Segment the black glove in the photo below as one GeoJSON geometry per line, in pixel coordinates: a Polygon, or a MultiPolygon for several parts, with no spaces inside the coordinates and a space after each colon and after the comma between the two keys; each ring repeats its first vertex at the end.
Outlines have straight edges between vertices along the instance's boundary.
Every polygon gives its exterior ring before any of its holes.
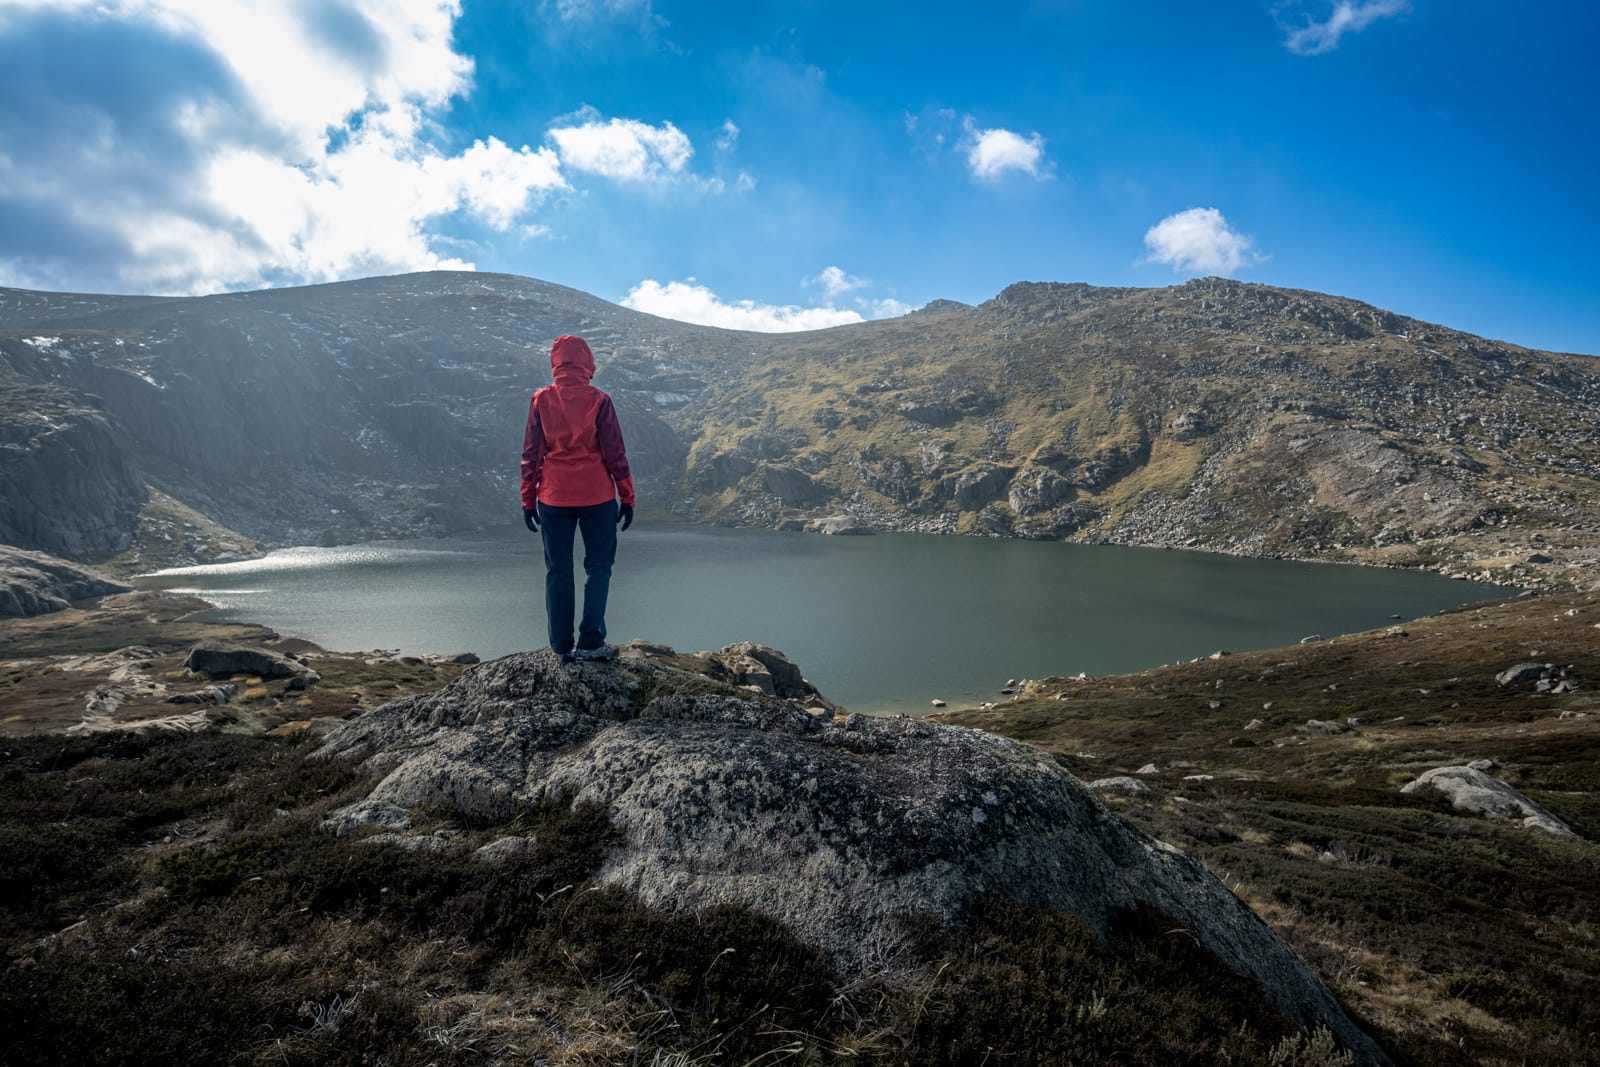
{"type": "Polygon", "coordinates": [[[634,517],[634,505],[630,504],[621,504],[618,513],[618,520],[621,530],[626,531],[632,524],[634,517]]]}
{"type": "Polygon", "coordinates": [[[530,532],[539,532],[539,522],[536,509],[530,509],[524,508],[523,512],[525,524],[530,532]]]}

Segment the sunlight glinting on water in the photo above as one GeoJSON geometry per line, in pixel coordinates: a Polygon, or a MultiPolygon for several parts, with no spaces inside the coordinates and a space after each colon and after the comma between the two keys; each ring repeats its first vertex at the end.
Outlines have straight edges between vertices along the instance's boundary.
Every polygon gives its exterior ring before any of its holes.
{"type": "Polygon", "coordinates": [[[195,565],[160,569],[140,577],[160,578],[189,575],[200,576],[230,576],[310,571],[341,567],[402,564],[428,558],[446,557],[460,554],[453,550],[377,545],[332,547],[299,547],[276,550],[260,558],[223,563],[195,565]]]}
{"type": "MultiPolygon", "coordinates": [[[[931,698],[974,702],[989,699],[1008,677],[1118,673],[1213,653],[1290,644],[1311,633],[1331,636],[1513,592],[1446,580],[1436,575],[1128,548],[900,535],[848,538],[660,523],[622,536],[607,617],[613,642],[639,637],[690,652],[751,640],[782,650],[827,696],[858,711],[925,710],[931,698]]],[[[287,549],[256,560],[183,568],[143,577],[138,585],[184,591],[216,605],[202,617],[263,624],[335,649],[399,648],[411,653],[472,651],[488,659],[546,644],[541,541],[519,531],[469,539],[287,549]]]]}

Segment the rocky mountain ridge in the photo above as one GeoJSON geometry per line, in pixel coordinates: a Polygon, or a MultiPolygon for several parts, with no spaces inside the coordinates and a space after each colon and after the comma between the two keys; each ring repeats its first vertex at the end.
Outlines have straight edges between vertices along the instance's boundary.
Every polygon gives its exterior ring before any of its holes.
{"type": "Polygon", "coordinates": [[[1600,366],[1590,357],[1537,352],[1420,322],[1345,298],[1211,278],[1157,290],[1020,282],[977,307],[942,300],[903,318],[787,336],[740,333],[656,319],[556,285],[502,275],[437,273],[202,298],[95,297],[0,291],[0,429],[8,448],[0,538],[92,561],[124,551],[140,525],[131,517],[149,488],[262,546],[467,532],[515,515],[516,456],[528,393],[546,380],[548,339],[565,332],[585,334],[601,358],[596,382],[616,396],[643,501],[682,518],[735,524],[1060,538],[1433,568],[1508,584],[1590,586],[1600,551],[1600,366]],[[110,447],[66,447],[81,474],[55,452],[63,435],[25,431],[45,395],[110,447]]]}

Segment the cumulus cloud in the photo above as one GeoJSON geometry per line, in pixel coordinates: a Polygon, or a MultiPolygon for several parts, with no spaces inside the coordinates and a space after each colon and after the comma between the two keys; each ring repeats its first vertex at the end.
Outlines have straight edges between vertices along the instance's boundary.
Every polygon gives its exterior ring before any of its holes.
{"type": "Polygon", "coordinates": [[[818,329],[863,321],[863,316],[856,311],[831,307],[806,307],[768,304],[750,300],[725,301],[708,287],[697,284],[693,278],[685,282],[674,281],[663,284],[651,279],[643,280],[619,301],[623,306],[669,319],[730,329],[764,332],[789,332],[818,329]]]}
{"type": "Polygon", "coordinates": [[[1320,21],[1307,16],[1301,26],[1288,28],[1285,46],[1292,52],[1302,55],[1320,54],[1336,49],[1345,34],[1359,32],[1378,20],[1404,14],[1410,10],[1409,0],[1336,0],[1329,15],[1320,21]]]}
{"type": "Polygon", "coordinates": [[[1030,175],[1038,181],[1048,177],[1048,164],[1044,150],[1044,139],[1036,131],[1027,137],[1003,128],[979,129],[969,119],[968,124],[969,141],[966,148],[968,165],[974,177],[984,181],[997,181],[1009,171],[1017,171],[1030,175]]]}
{"type": "Polygon", "coordinates": [[[1146,261],[1169,264],[1178,273],[1228,274],[1261,260],[1250,239],[1233,229],[1221,212],[1214,208],[1191,208],[1166,217],[1148,230],[1144,239],[1149,254],[1146,261]]]}
{"type": "Polygon", "coordinates": [[[876,319],[892,318],[902,316],[915,310],[915,306],[892,298],[884,298],[867,302],[871,318],[876,319]]]}
{"type": "Polygon", "coordinates": [[[655,127],[636,120],[615,118],[605,121],[590,110],[583,114],[584,121],[578,125],[553,128],[549,132],[566,167],[621,181],[647,181],[675,175],[683,171],[693,153],[691,140],[669,121],[655,127]]]}
{"type": "Polygon", "coordinates": [[[750,300],[725,300],[693,278],[665,283],[646,278],[631,290],[618,302],[632,309],[680,321],[724,328],[762,332],[789,332],[818,329],[904,315],[915,308],[894,298],[875,299],[859,295],[852,300],[858,310],[833,306],[834,298],[871,284],[832,265],[801,284],[824,287],[828,302],[820,306],[777,305],[750,300]]]}
{"type": "Polygon", "coordinates": [[[12,284],[182,293],[471,264],[440,252],[437,224],[452,217],[514,234],[528,209],[566,184],[556,150],[482,138],[460,151],[435,143],[431,115],[471,87],[472,62],[451,45],[460,0],[320,0],[316,3],[246,3],[211,0],[33,0],[8,5],[0,27],[0,244],[0,281],[12,284]],[[49,63],[35,62],[40,55],[71,59],[49,63]]]}
{"type": "Polygon", "coordinates": [[[827,266],[816,277],[806,279],[803,284],[812,287],[820,287],[827,298],[832,299],[852,290],[861,288],[868,284],[865,280],[849,274],[837,266],[827,266]]]}
{"type": "Polygon", "coordinates": [[[735,148],[741,131],[739,127],[730,119],[724,121],[720,129],[715,145],[718,150],[724,152],[730,152],[735,148]]]}

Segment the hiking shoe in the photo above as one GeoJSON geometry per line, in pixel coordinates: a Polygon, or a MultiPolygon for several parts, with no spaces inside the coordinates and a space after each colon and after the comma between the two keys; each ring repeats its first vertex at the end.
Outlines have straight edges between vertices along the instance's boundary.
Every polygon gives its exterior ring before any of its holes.
{"type": "Polygon", "coordinates": [[[579,648],[574,650],[572,654],[578,660],[600,661],[616,659],[618,652],[617,648],[609,644],[603,644],[595,649],[587,649],[579,648]]]}

